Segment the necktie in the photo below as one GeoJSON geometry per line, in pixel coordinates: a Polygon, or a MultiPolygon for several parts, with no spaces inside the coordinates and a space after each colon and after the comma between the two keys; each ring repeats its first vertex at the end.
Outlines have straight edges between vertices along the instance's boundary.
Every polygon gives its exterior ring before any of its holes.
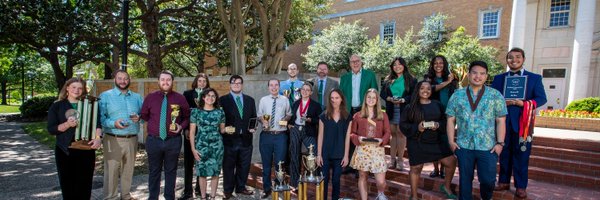
{"type": "Polygon", "coordinates": [[[162,140],[165,140],[167,136],[167,132],[166,127],[167,119],[167,97],[165,93],[162,103],[161,108],[160,118],[159,129],[159,135],[162,140]]]}
{"type": "Polygon", "coordinates": [[[318,99],[320,104],[323,105],[322,99],[323,95],[323,80],[319,80],[318,95],[318,99]]]}
{"type": "Polygon", "coordinates": [[[294,100],[294,92],[295,94],[294,86],[294,82],[291,82],[290,91],[291,89],[290,94],[290,100],[289,98],[290,102],[290,106],[293,102],[294,100]]]}
{"type": "Polygon", "coordinates": [[[271,121],[269,123],[270,126],[268,127],[274,127],[275,115],[276,103],[277,97],[273,97],[272,111],[271,114],[271,121]]]}
{"type": "Polygon", "coordinates": [[[243,108],[241,100],[241,97],[240,96],[236,96],[235,100],[236,102],[238,111],[240,115],[240,117],[243,117],[243,108]]]}

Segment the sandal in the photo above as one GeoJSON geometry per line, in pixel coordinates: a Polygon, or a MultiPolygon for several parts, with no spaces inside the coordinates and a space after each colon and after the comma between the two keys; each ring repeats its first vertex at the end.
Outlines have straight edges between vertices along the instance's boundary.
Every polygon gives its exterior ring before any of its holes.
{"type": "Polygon", "coordinates": [[[429,177],[434,178],[439,176],[440,175],[438,171],[432,171],[429,175],[429,177]]]}
{"type": "Polygon", "coordinates": [[[446,199],[457,199],[456,195],[455,195],[449,191],[448,192],[443,184],[441,185],[440,186],[440,191],[441,191],[446,195],[446,199]]]}

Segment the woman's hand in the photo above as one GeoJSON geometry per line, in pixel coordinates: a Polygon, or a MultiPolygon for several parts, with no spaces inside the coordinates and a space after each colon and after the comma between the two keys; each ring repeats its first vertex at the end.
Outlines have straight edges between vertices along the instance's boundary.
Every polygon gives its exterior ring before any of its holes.
{"type": "Polygon", "coordinates": [[[435,131],[439,128],[439,123],[438,122],[434,122],[434,127],[430,128],[435,131]]]}
{"type": "Polygon", "coordinates": [[[192,153],[194,157],[194,158],[196,161],[200,161],[201,156],[199,152],[197,150],[193,149],[192,148],[192,153]]]}
{"type": "Polygon", "coordinates": [[[77,120],[73,117],[69,117],[65,123],[66,123],[67,127],[76,127],[78,123],[77,124],[77,120]]]}
{"type": "Polygon", "coordinates": [[[345,155],[341,162],[341,166],[344,167],[346,167],[349,163],[348,158],[349,157],[345,155]]]}
{"type": "Polygon", "coordinates": [[[420,132],[424,132],[425,128],[424,125],[424,121],[421,121],[418,125],[418,131],[420,132]]]}
{"type": "Polygon", "coordinates": [[[316,159],[317,165],[320,167],[324,166],[323,165],[323,161],[321,156],[317,156],[316,159]]]}

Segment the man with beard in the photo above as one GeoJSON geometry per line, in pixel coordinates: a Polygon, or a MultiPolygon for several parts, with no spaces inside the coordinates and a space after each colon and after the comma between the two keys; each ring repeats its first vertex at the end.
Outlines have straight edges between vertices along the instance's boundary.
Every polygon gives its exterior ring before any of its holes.
{"type": "Polygon", "coordinates": [[[139,115],[143,100],[140,94],[128,90],[130,83],[130,78],[127,72],[122,70],[116,70],[113,77],[115,85],[113,89],[105,91],[99,96],[100,119],[103,129],[104,163],[104,182],[103,189],[104,199],[110,200],[115,199],[122,199],[126,200],[135,199],[130,194],[131,183],[134,169],[135,157],[138,145],[137,138],[140,128],[140,119],[139,115]],[[121,197],[118,196],[117,186],[119,185],[119,176],[121,181],[121,197]]]}
{"type": "Polygon", "coordinates": [[[288,72],[289,79],[281,82],[280,91],[279,89],[279,94],[285,94],[284,91],[288,91],[290,93],[285,96],[289,99],[290,106],[295,101],[301,97],[300,93],[300,89],[304,83],[300,80],[297,76],[299,72],[297,65],[293,63],[292,63],[288,66],[287,70],[287,74],[288,72]]]}
{"type": "Polygon", "coordinates": [[[328,76],[328,64],[325,62],[319,62],[317,65],[317,77],[312,79],[313,85],[311,99],[316,100],[321,105],[321,109],[324,110],[326,103],[329,98],[329,91],[339,88],[339,83],[333,79],[328,76]]]}
{"type": "Polygon", "coordinates": [[[189,126],[190,108],[184,96],[176,92],[172,91],[174,78],[173,74],[169,71],[163,71],[159,74],[158,81],[160,90],[147,95],[141,110],[141,119],[148,122],[147,128],[148,136],[146,143],[146,149],[148,157],[149,179],[149,199],[152,200],[158,199],[160,191],[161,173],[164,167],[165,180],[164,199],[171,200],[175,199],[175,187],[177,164],[182,144],[181,131],[189,126]],[[174,119],[172,119],[173,107],[179,107],[179,115],[174,119]]]}

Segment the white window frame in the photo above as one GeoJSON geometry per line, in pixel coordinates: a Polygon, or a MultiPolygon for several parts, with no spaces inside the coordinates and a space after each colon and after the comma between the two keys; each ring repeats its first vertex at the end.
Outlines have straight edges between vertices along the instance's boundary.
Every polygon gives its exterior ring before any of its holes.
{"type": "Polygon", "coordinates": [[[385,21],[380,23],[380,42],[383,43],[385,42],[390,45],[395,43],[396,26],[396,22],[394,21],[385,21]],[[389,43],[384,39],[386,35],[384,35],[385,31],[385,29],[387,25],[391,25],[392,27],[391,40],[391,44],[389,43]]]}
{"type": "Polygon", "coordinates": [[[479,38],[482,39],[495,39],[500,37],[501,21],[502,12],[502,8],[487,8],[489,9],[481,10],[479,12],[479,28],[478,26],[479,32],[479,38]],[[497,18],[497,22],[495,23],[496,27],[496,31],[495,35],[489,36],[484,36],[484,25],[494,25],[492,24],[484,24],[484,18],[485,14],[491,13],[495,13],[496,12],[498,13],[497,18]]]}
{"type": "Polygon", "coordinates": [[[568,10],[552,11],[551,12],[552,6],[552,0],[549,0],[548,9],[548,24],[547,22],[548,28],[560,28],[569,27],[571,24],[572,15],[571,17],[573,6],[573,1],[571,0],[563,0],[569,2],[569,8],[568,10]],[[551,25],[552,19],[552,14],[559,14],[561,13],[567,13],[567,24],[561,25],[551,25]]]}

